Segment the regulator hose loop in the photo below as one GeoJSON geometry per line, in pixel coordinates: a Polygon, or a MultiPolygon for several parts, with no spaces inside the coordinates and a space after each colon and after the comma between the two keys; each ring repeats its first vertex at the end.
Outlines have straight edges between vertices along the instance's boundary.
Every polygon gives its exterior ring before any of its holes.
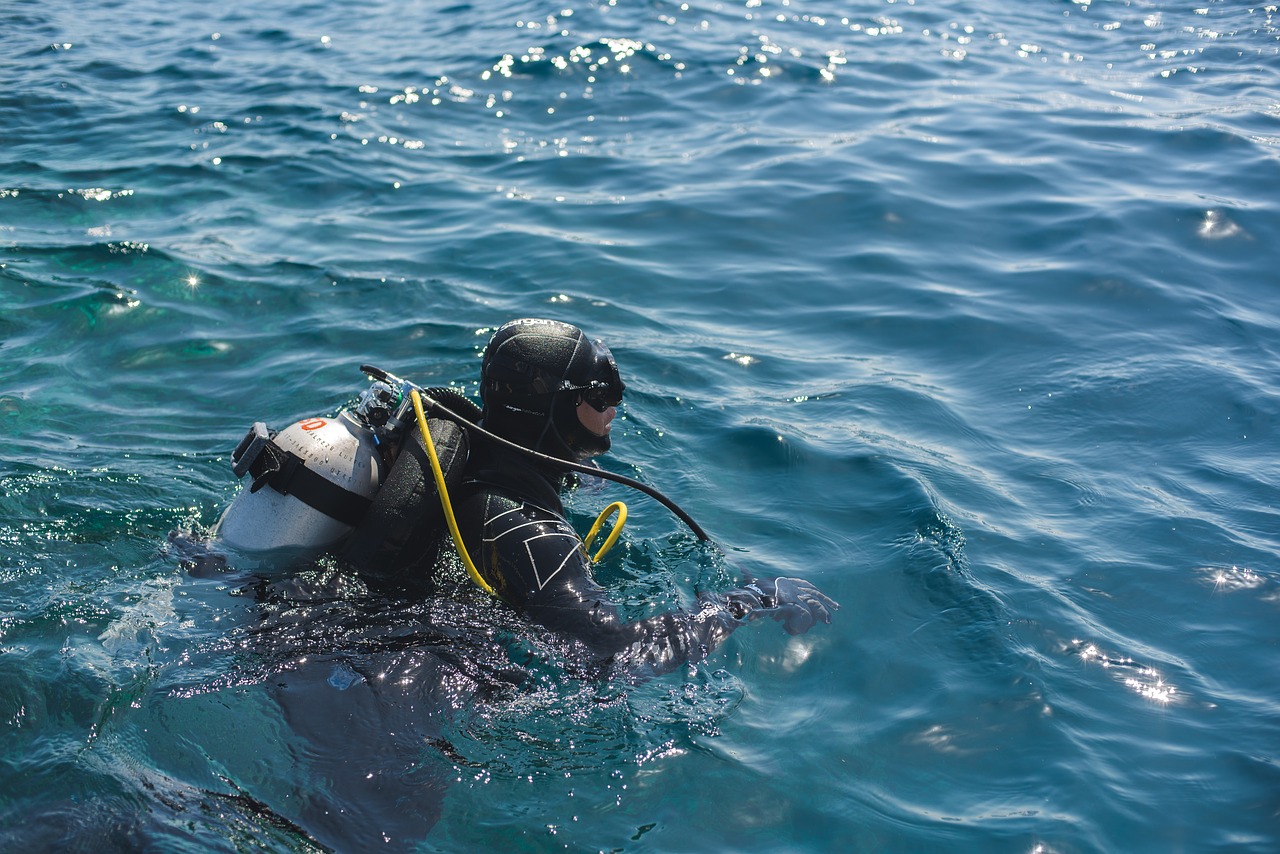
{"type": "Polygon", "coordinates": [[[592,558],[593,563],[599,563],[602,558],[615,544],[626,522],[627,512],[626,506],[623,502],[617,501],[607,506],[599,515],[584,540],[584,550],[589,551],[592,543],[602,528],[606,520],[612,515],[617,514],[617,520],[601,547],[592,558]]]}
{"type": "Polygon", "coordinates": [[[495,598],[500,598],[496,591],[482,577],[464,545],[452,507],[440,462],[433,442],[418,390],[414,387],[410,392],[413,407],[428,456],[441,503],[452,539],[471,579],[482,589],[495,598]]]}

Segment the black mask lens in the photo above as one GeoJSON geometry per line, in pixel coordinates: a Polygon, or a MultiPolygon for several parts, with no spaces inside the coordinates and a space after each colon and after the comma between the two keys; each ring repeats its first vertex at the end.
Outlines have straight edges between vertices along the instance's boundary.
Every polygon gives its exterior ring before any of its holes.
{"type": "Polygon", "coordinates": [[[611,406],[620,405],[625,387],[622,381],[615,361],[608,347],[599,341],[593,342],[596,358],[596,374],[599,378],[589,383],[582,393],[582,399],[599,412],[603,412],[611,406]]]}
{"type": "Polygon", "coordinates": [[[582,392],[582,399],[599,412],[604,412],[611,406],[616,406],[620,404],[622,395],[621,381],[617,387],[605,382],[596,382],[582,392]]]}

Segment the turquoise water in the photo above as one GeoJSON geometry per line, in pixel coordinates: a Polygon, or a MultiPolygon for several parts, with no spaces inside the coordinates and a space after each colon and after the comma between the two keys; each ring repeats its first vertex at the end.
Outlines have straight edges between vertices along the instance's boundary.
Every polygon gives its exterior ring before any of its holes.
{"type": "Polygon", "coordinates": [[[1280,337],[1280,11],[1221,2],[712,2],[248,4],[11,0],[0,11],[0,457],[0,847],[9,850],[367,850],[384,828],[428,851],[1273,851],[1280,847],[1280,463],[1277,455],[1280,337]],[[632,520],[600,576],[637,615],[731,585],[740,570],[802,575],[843,603],[833,623],[796,639],[761,623],[737,633],[706,663],[642,684],[580,680],[558,642],[466,589],[418,602],[372,590],[334,566],[207,569],[168,543],[173,530],[207,531],[238,490],[228,453],[255,419],[277,427],[348,405],[365,385],[359,363],[474,393],[480,349],[498,323],[523,314],[562,317],[611,343],[629,388],[606,467],[658,486],[693,514],[719,546],[700,546],[663,507],[613,485],[569,500],[581,530],[610,499],[628,500],[632,520]]]}

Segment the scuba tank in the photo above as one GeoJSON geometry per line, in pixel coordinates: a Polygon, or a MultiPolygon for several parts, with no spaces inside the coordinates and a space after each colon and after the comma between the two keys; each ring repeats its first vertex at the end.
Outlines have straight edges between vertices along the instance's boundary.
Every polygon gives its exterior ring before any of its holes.
{"type": "MultiPolygon", "coordinates": [[[[439,513],[439,503],[407,392],[415,386],[375,367],[364,365],[360,369],[376,379],[354,408],[330,417],[305,418],[276,433],[257,421],[232,453],[232,468],[237,477],[251,476],[217,524],[212,536],[233,549],[250,553],[286,549],[315,553],[348,539],[340,554],[360,569],[399,570],[436,538],[443,525],[431,513],[439,513]]],[[[436,417],[427,421],[450,486],[459,482],[467,457],[466,435],[460,425],[436,417]]],[[[480,409],[459,394],[445,389],[431,389],[433,393],[450,398],[456,409],[477,421],[480,409]]]]}
{"type": "Polygon", "coordinates": [[[346,412],[335,418],[306,418],[277,433],[270,433],[262,422],[255,423],[233,456],[233,469],[239,477],[250,472],[254,475],[227,509],[214,530],[214,536],[234,549],[251,552],[282,548],[320,549],[340,539],[360,517],[380,484],[383,467],[369,431],[346,412]]]}

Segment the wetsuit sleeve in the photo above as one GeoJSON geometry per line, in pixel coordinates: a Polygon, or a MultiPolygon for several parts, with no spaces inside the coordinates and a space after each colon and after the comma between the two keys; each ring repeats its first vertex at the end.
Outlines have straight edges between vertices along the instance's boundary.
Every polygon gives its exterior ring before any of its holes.
{"type": "Polygon", "coordinates": [[[704,597],[695,611],[674,611],[631,622],[625,621],[603,587],[593,581],[589,562],[577,533],[556,513],[499,493],[489,492],[471,496],[462,507],[467,523],[462,530],[469,550],[482,574],[505,601],[527,613],[533,620],[550,629],[568,634],[587,645],[603,663],[639,675],[657,675],[705,658],[728,634],[745,622],[746,613],[724,597],[704,597]]]}

